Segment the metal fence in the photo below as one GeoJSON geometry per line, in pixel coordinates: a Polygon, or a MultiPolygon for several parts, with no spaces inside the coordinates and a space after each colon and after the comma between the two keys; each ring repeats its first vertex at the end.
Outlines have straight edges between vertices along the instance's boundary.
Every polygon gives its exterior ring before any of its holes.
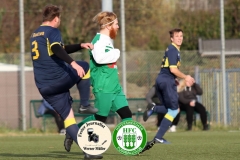
{"type": "MultiPolygon", "coordinates": [[[[212,119],[213,122],[217,122],[219,124],[225,123],[223,122],[224,116],[224,111],[222,103],[222,96],[223,98],[222,89],[222,74],[220,70],[218,69],[214,69],[216,70],[203,70],[199,73],[200,77],[199,79],[202,87],[204,91],[204,95],[201,98],[202,103],[206,105],[206,107],[210,112],[212,119]]],[[[240,93],[239,95],[240,87],[239,83],[240,81],[240,70],[239,68],[237,69],[227,69],[226,72],[226,85],[227,83],[226,90],[227,92],[225,93],[227,97],[227,124],[230,125],[235,126],[239,126],[240,114],[240,107],[239,109],[240,103],[240,93]]]]}
{"type": "MultiPolygon", "coordinates": [[[[181,51],[181,65],[180,70],[185,73],[193,76],[203,89],[203,95],[199,97],[199,99],[211,114],[211,123],[223,125],[223,114],[224,116],[222,101],[222,95],[227,94],[227,125],[232,126],[239,126],[240,118],[240,64],[239,66],[240,59],[240,55],[228,56],[226,58],[226,77],[227,91],[226,93],[222,93],[221,63],[220,56],[202,57],[195,51],[181,51]]],[[[126,94],[128,98],[140,98],[144,97],[153,84],[158,73],[159,73],[164,51],[135,51],[126,53],[126,65],[127,89],[126,94]]],[[[0,96],[2,102],[7,102],[0,104],[0,113],[9,113],[13,110],[18,111],[20,106],[19,97],[21,92],[13,92],[9,93],[8,90],[14,87],[19,91],[19,85],[18,80],[13,81],[4,77],[11,72],[6,69],[4,72],[1,68],[0,73],[1,82],[0,87],[1,93],[5,93],[0,96]],[[16,103],[12,104],[15,98],[16,103]]],[[[26,100],[28,105],[29,99],[41,98],[35,86],[33,76],[26,74],[26,100]]],[[[19,65],[19,54],[0,54],[0,63],[9,64],[14,64],[19,65]]],[[[16,121],[13,127],[17,127],[19,122],[19,114],[16,114],[17,119],[13,120],[11,119],[6,114],[2,114],[0,120],[0,125],[4,124],[12,126],[9,121],[16,121]]],[[[83,59],[88,61],[88,57],[87,53],[71,54],[74,59],[79,60],[83,59]]],[[[79,100],[79,96],[76,87],[71,88],[72,97],[79,100]]],[[[122,81],[122,72],[121,59],[117,63],[119,70],[120,81],[122,81]]],[[[25,64],[31,67],[30,55],[26,54],[25,64]]],[[[20,72],[16,69],[17,76],[18,78],[20,72]]],[[[27,111],[28,113],[29,106],[27,106],[27,111]]]]}

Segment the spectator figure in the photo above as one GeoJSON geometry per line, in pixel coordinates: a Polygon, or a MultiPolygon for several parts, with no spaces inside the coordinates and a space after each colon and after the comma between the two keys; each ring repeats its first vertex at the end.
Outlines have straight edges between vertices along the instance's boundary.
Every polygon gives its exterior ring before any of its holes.
{"type": "Polygon", "coordinates": [[[188,85],[186,81],[182,80],[181,79],[179,86],[178,86],[179,104],[181,110],[186,111],[186,115],[187,123],[188,127],[187,130],[192,130],[192,126],[193,118],[194,111],[200,114],[200,118],[203,126],[203,130],[208,130],[207,117],[206,109],[202,104],[198,102],[197,95],[202,95],[203,92],[201,87],[196,83],[191,84],[193,85],[188,85]],[[189,86],[191,87],[188,87],[189,86]]]}

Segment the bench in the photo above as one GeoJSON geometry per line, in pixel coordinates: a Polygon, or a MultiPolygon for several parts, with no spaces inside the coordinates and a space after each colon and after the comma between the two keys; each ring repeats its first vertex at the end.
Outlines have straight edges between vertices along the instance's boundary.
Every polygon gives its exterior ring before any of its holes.
{"type": "MultiPolygon", "coordinates": [[[[54,117],[50,114],[47,114],[41,115],[38,113],[38,109],[40,106],[43,100],[30,100],[30,111],[29,115],[30,119],[29,123],[30,128],[32,128],[32,112],[33,112],[36,118],[42,118],[43,131],[45,132],[46,128],[46,120],[54,117]]],[[[144,115],[143,114],[142,110],[145,109],[145,108],[147,104],[146,100],[143,98],[129,98],[128,101],[130,109],[132,112],[132,114],[136,116],[136,121],[139,121],[140,116],[144,115]]],[[[72,107],[74,112],[74,116],[76,117],[80,117],[84,118],[91,115],[93,114],[82,114],[78,113],[78,109],[80,104],[80,100],[73,100],[72,107]]],[[[116,117],[118,124],[120,121],[120,119],[117,113],[110,112],[108,117],[116,117]]],[[[90,100],[90,102],[94,107],[94,100],[90,100]]]]}
{"type": "MultiPolygon", "coordinates": [[[[136,117],[135,120],[138,122],[140,122],[140,118],[142,117],[147,105],[147,102],[145,98],[128,98],[127,100],[129,104],[129,107],[132,113],[132,115],[136,117]]],[[[30,129],[32,126],[32,108],[36,118],[43,118],[43,131],[45,131],[46,125],[46,119],[54,117],[50,114],[39,115],[38,112],[38,108],[42,102],[42,100],[31,100],[30,103],[30,129]]],[[[80,100],[73,100],[72,107],[74,112],[74,116],[76,117],[80,117],[84,118],[91,115],[93,114],[82,114],[78,113],[78,109],[80,105],[80,100]]],[[[120,119],[117,113],[111,112],[110,112],[108,117],[116,117],[118,124],[120,121],[120,119]]],[[[196,112],[194,112],[194,117],[193,122],[196,127],[196,118],[198,113],[196,112]]],[[[208,124],[210,124],[210,114],[207,110],[207,114],[208,124]]],[[[180,115],[186,115],[186,113],[185,111],[181,111],[180,115]]],[[[89,100],[93,107],[94,105],[94,100],[89,100]]],[[[158,115],[156,114],[155,114],[153,115],[158,115]]],[[[210,125],[209,126],[210,128],[210,125]]]]}
{"type": "MultiPolygon", "coordinates": [[[[44,114],[42,115],[38,113],[38,109],[43,101],[44,100],[30,100],[30,108],[29,115],[30,119],[29,124],[30,128],[32,128],[32,112],[33,112],[36,118],[42,118],[43,120],[42,119],[43,130],[45,133],[46,129],[46,120],[50,118],[52,118],[54,117],[50,114],[44,114]]],[[[72,107],[74,112],[74,116],[76,117],[87,118],[85,117],[89,116],[93,114],[84,114],[78,113],[78,109],[80,105],[80,100],[73,100],[72,107]]],[[[119,119],[118,114],[111,112],[110,112],[108,116],[109,117],[115,117],[117,121],[117,123],[119,123],[119,119]]],[[[90,102],[94,107],[94,100],[90,100],[90,102]]]]}
{"type": "MultiPolygon", "coordinates": [[[[206,112],[207,116],[207,123],[210,130],[210,125],[211,119],[210,114],[207,110],[206,112]]],[[[196,118],[198,113],[194,111],[193,118],[193,122],[194,126],[198,125],[196,123],[196,118]]],[[[186,112],[184,111],[180,111],[181,116],[182,115],[186,115],[186,112]]]]}

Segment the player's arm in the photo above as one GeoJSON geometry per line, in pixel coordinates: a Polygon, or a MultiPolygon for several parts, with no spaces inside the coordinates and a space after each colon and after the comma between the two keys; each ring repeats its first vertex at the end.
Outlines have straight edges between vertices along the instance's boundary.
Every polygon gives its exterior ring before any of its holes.
{"type": "Polygon", "coordinates": [[[77,44],[65,45],[64,47],[65,51],[69,54],[76,52],[82,49],[93,49],[93,45],[90,43],[79,43],[81,44],[77,44]]]}
{"type": "Polygon", "coordinates": [[[168,58],[169,62],[169,66],[170,72],[176,76],[176,77],[180,78],[185,79],[186,82],[191,86],[195,81],[190,75],[186,75],[179,70],[177,66],[178,60],[177,62],[178,52],[172,49],[173,50],[169,51],[168,58]]]}
{"type": "Polygon", "coordinates": [[[60,45],[56,43],[57,44],[52,45],[51,48],[52,51],[56,56],[72,66],[77,72],[80,77],[82,77],[86,74],[85,73],[82,67],[77,64],[67,53],[60,45]]]}
{"type": "Polygon", "coordinates": [[[51,49],[54,54],[55,55],[59,58],[66,62],[66,63],[70,64],[74,61],[67,53],[60,45],[56,43],[57,44],[52,45],[51,48],[51,49]]]}
{"type": "Polygon", "coordinates": [[[195,81],[190,75],[186,75],[180,71],[177,67],[171,67],[170,65],[170,72],[174,74],[176,76],[185,80],[186,81],[186,85],[189,86],[191,86],[195,81]]]}
{"type": "Polygon", "coordinates": [[[187,75],[186,75],[180,71],[177,67],[173,66],[169,66],[170,70],[171,74],[172,73],[179,78],[185,79],[187,75]]]}
{"type": "Polygon", "coordinates": [[[102,64],[107,64],[116,62],[119,59],[120,55],[120,51],[119,49],[115,49],[110,46],[106,45],[105,41],[103,42],[97,41],[94,45],[94,49],[91,51],[94,59],[97,62],[95,63],[102,64]]]}

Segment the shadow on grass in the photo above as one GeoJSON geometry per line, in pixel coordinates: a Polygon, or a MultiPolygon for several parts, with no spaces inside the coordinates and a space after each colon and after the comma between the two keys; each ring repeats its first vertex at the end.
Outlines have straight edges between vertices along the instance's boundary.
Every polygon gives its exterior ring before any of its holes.
{"type": "MultiPolygon", "coordinates": [[[[84,159],[84,155],[83,152],[64,152],[52,151],[54,152],[50,152],[43,154],[30,154],[32,153],[26,154],[22,154],[6,153],[2,153],[0,156],[0,160],[2,156],[2,159],[20,159],[24,158],[29,159],[37,158],[56,159],[84,159]],[[75,157],[78,156],[80,157],[75,157]]],[[[104,155],[109,157],[110,156],[125,156],[121,154],[103,153],[103,157],[104,155]]],[[[132,157],[136,157],[140,156],[142,157],[146,156],[150,156],[147,154],[143,154],[139,155],[136,155],[132,157]]],[[[110,159],[114,159],[113,157],[110,159]]]]}
{"type": "MultiPolygon", "coordinates": [[[[81,152],[64,152],[68,155],[78,155],[81,154],[79,155],[84,155],[83,152],[79,151],[81,152]]],[[[119,153],[120,154],[116,154],[112,153],[114,154],[110,153],[104,153],[101,155],[105,156],[103,155],[110,155],[111,156],[112,155],[114,156],[123,155],[119,153]]],[[[54,152],[51,153],[63,154],[63,152],[54,151],[54,152]]]]}
{"type": "MultiPolygon", "coordinates": [[[[14,158],[18,159],[23,158],[29,159],[38,158],[44,158],[59,159],[66,159],[64,158],[71,159],[79,159],[79,158],[75,158],[71,157],[66,154],[56,154],[52,153],[40,154],[30,154],[32,153],[26,154],[22,154],[6,153],[2,153],[0,156],[1,157],[3,157],[3,159],[10,158],[14,158]]],[[[80,156],[80,158],[85,159],[84,158],[83,153],[79,154],[80,156]]]]}
{"type": "MultiPolygon", "coordinates": [[[[27,159],[31,159],[31,160],[36,158],[47,159],[81,159],[81,160],[84,159],[84,155],[83,152],[65,152],[67,153],[59,152],[47,152],[49,153],[41,154],[30,154],[32,153],[27,154],[23,154],[5,153],[1,153],[0,156],[0,160],[2,156],[2,159],[23,159],[21,158],[27,159]]],[[[114,159],[115,156],[126,156],[119,153],[120,154],[104,153],[103,154],[103,159],[105,155],[109,159],[114,159]]],[[[132,156],[136,158],[140,156],[141,157],[147,157],[150,155],[146,154],[144,155],[143,154],[139,155],[132,156]]]]}

